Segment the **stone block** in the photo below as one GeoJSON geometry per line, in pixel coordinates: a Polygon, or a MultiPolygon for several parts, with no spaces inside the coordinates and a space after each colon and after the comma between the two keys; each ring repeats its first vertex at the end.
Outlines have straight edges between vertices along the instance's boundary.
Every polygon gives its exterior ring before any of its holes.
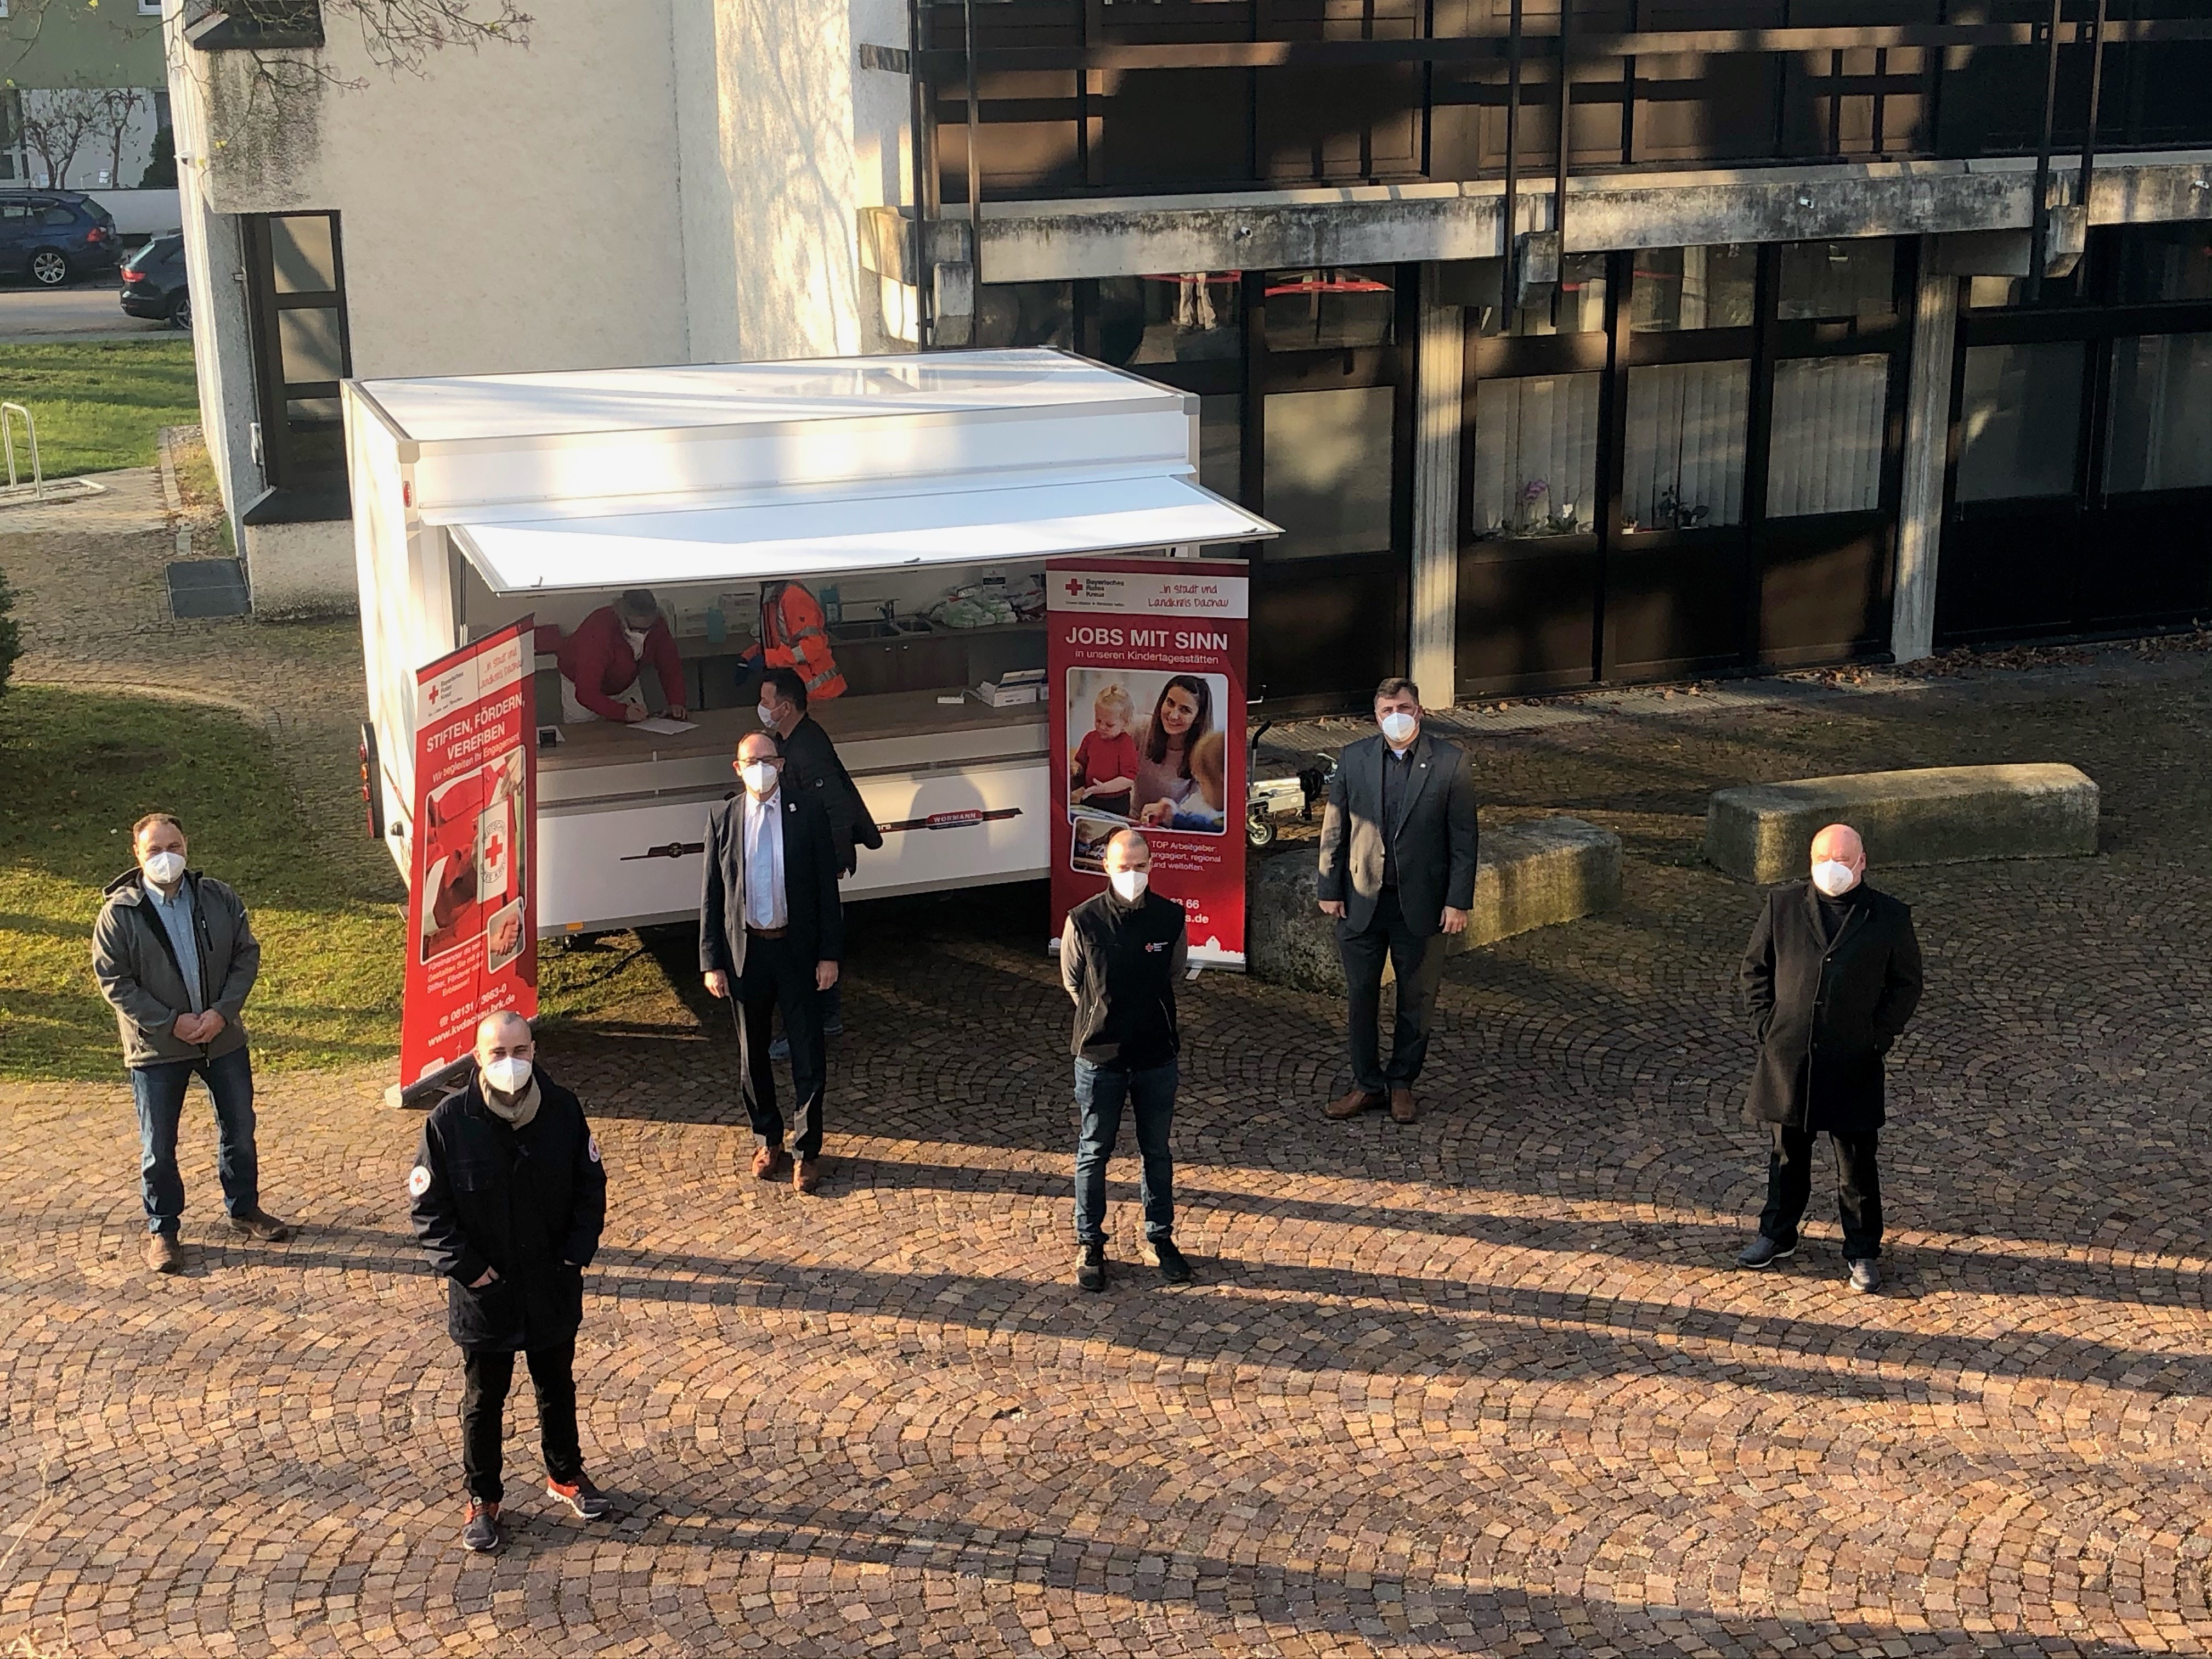
{"type": "MultiPolygon", "coordinates": [[[[1474,908],[1468,929],[1447,941],[1452,954],[1533,929],[1605,910],[1618,903],[1621,889],[1621,842],[1616,835],[1579,819],[1561,817],[1482,831],[1474,908]]],[[[1335,942],[1335,923],[1319,911],[1316,895],[1317,852],[1299,852],[1262,861],[1252,884],[1248,915],[1248,967],[1254,975],[1270,982],[1340,995],[1346,989],[1335,942]]]]}
{"type": "Polygon", "coordinates": [[[1860,832],[1872,868],[2010,858],[2086,856],[2096,852],[2100,791],[2095,782],[2071,764],[2033,763],[1923,769],[1832,776],[1717,790],[1710,797],[1703,848],[1705,860],[1736,878],[1765,885],[1804,875],[1811,837],[1829,823],[1845,822],[1860,832]]]}

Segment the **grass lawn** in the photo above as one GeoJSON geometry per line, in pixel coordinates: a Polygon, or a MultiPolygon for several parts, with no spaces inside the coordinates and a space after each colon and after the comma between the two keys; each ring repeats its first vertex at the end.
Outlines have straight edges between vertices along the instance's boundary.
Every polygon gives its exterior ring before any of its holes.
{"type": "Polygon", "coordinates": [[[90,933],[105,884],[131,865],[127,826],[149,809],[175,811],[190,836],[191,862],[240,890],[264,949],[261,977],[246,1011],[257,1066],[277,1069],[324,1066],[396,1055],[401,994],[404,924],[388,868],[364,860],[343,868],[315,855],[312,835],[264,733],[236,714],[183,703],[17,685],[0,702],[0,1079],[112,1080],[121,1074],[115,1020],[90,975],[90,933]]]}
{"type": "MultiPolygon", "coordinates": [[[[147,341],[138,339],[0,344],[0,398],[25,404],[36,420],[43,471],[49,478],[155,463],[160,428],[199,422],[191,340],[179,337],[147,341]]],[[[29,477],[28,456],[19,444],[18,467],[24,479],[29,477]]]]}

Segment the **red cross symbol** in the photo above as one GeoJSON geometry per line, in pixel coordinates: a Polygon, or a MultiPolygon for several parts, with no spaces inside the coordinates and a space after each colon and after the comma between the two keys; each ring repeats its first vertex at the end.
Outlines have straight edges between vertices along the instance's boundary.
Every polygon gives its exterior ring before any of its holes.
{"type": "Polygon", "coordinates": [[[1079,595],[1083,590],[1081,581],[1071,577],[1066,583],[1066,592],[1072,597],[1079,595]]]}

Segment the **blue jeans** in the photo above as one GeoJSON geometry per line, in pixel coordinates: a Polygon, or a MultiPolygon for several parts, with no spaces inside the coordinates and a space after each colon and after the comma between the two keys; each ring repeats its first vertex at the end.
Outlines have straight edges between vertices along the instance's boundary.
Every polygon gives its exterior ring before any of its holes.
{"type": "Polygon", "coordinates": [[[219,1131],[218,1168],[227,1212],[234,1216],[258,1208],[258,1175],[252,1080],[247,1048],[242,1045],[215,1059],[162,1062],[131,1068],[142,1142],[142,1194],[149,1233],[176,1233],[185,1200],[175,1156],[179,1122],[191,1076],[198,1072],[213,1100],[219,1131]]]}
{"type": "Polygon", "coordinates": [[[1106,1164],[1114,1149],[1125,1098],[1133,1110],[1142,1163],[1141,1200],[1148,1239],[1170,1238],[1173,1229],[1172,1163],[1169,1139],[1179,1073],[1176,1063],[1133,1072],[1103,1067],[1079,1058],[1075,1061],[1074,1094],[1080,1110],[1080,1132],[1075,1164],[1075,1231],[1079,1244],[1104,1243],[1106,1164]]]}

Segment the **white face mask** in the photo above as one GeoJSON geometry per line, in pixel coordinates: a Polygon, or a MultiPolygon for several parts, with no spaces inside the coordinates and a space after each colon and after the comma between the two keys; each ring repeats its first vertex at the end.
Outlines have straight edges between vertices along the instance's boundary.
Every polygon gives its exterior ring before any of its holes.
{"type": "Polygon", "coordinates": [[[642,654],[647,636],[645,631],[625,628],[624,636],[633,655],[642,654]]]}
{"type": "Polygon", "coordinates": [[[1145,869],[1121,869],[1109,872],[1109,881],[1113,891],[1125,902],[1133,902],[1142,897],[1148,887],[1148,871],[1145,869]]]}
{"type": "Polygon", "coordinates": [[[1380,727],[1387,740],[1394,746],[1403,746],[1413,738],[1418,729],[1417,717],[1401,711],[1394,711],[1381,717],[1380,727]]]}
{"type": "Polygon", "coordinates": [[[763,702],[757,706],[757,714],[761,726],[765,729],[775,728],[778,723],[778,717],[769,705],[763,702]]]}
{"type": "Polygon", "coordinates": [[[778,769],[770,763],[764,760],[744,763],[740,773],[748,789],[757,795],[764,797],[775,788],[778,769]]]}
{"type": "Polygon", "coordinates": [[[1811,880],[1822,894],[1831,897],[1839,896],[1856,885],[1859,878],[1850,866],[1838,860],[1830,860],[1815,863],[1811,868],[1811,880]]]}
{"type": "Polygon", "coordinates": [[[182,854],[173,851],[161,851],[149,855],[144,861],[144,872],[157,884],[166,887],[178,881],[185,871],[185,860],[182,854]]]}
{"type": "Polygon", "coordinates": [[[482,1068],[484,1079],[489,1085],[502,1094],[511,1096],[520,1093],[527,1085],[532,1074],[532,1062],[526,1058],[505,1056],[488,1061],[482,1068]]]}

